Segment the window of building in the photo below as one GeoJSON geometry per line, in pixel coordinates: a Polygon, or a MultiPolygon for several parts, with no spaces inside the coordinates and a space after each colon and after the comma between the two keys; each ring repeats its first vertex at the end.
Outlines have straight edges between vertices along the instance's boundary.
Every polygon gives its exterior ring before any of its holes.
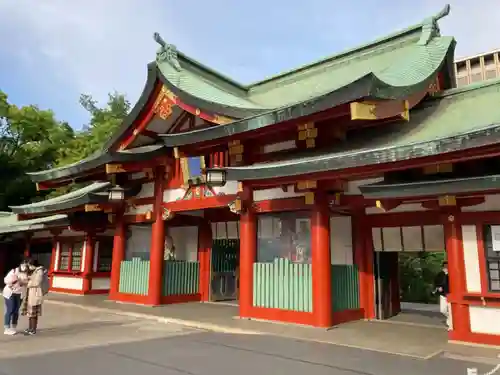
{"type": "Polygon", "coordinates": [[[113,243],[113,237],[101,237],[96,244],[98,251],[97,272],[110,272],[111,270],[112,259],[113,243]]]}
{"type": "Polygon", "coordinates": [[[70,240],[68,241],[60,242],[60,257],[59,262],[58,271],[75,272],[80,272],[82,264],[82,257],[84,245],[84,240],[70,240]]]}
{"type": "Polygon", "coordinates": [[[472,73],[471,76],[471,83],[481,82],[482,80],[482,73],[480,72],[476,72],[478,73],[472,73]]]}
{"type": "Polygon", "coordinates": [[[488,79],[492,79],[496,78],[497,75],[496,68],[492,69],[489,69],[489,68],[485,70],[485,78],[488,79]]]}
{"type": "Polygon", "coordinates": [[[288,259],[293,262],[304,263],[311,263],[311,226],[309,212],[305,211],[284,212],[268,214],[263,214],[258,216],[258,227],[257,262],[271,262],[277,258],[283,258],[288,259]]]}
{"type": "Polygon", "coordinates": [[[485,225],[483,233],[483,239],[486,262],[486,269],[489,287],[490,292],[500,292],[500,225],[485,225]]]}
{"type": "Polygon", "coordinates": [[[458,77],[457,80],[457,86],[460,87],[467,85],[469,82],[468,76],[464,76],[462,77],[458,77]]]}

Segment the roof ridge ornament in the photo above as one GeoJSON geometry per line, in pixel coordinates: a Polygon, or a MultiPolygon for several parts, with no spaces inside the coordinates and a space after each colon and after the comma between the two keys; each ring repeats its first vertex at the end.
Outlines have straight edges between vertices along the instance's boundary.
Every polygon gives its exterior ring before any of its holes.
{"type": "Polygon", "coordinates": [[[167,44],[163,38],[162,38],[158,32],[155,32],[153,36],[154,40],[160,45],[160,47],[157,52],[157,56],[156,59],[158,62],[165,61],[169,62],[175,70],[180,71],[182,70],[178,59],[177,48],[173,44],[167,44]]]}
{"type": "Polygon", "coordinates": [[[435,37],[440,36],[440,30],[438,22],[440,20],[449,14],[451,9],[450,4],[446,4],[440,12],[433,16],[425,19],[422,24],[422,32],[419,42],[418,40],[418,45],[426,45],[435,37]]]}

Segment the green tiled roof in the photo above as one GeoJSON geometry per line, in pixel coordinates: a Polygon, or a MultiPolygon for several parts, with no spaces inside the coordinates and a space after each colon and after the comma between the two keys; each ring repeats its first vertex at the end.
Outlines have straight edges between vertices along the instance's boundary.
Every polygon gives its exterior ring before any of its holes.
{"type": "Polygon", "coordinates": [[[166,150],[163,145],[147,145],[128,150],[124,150],[116,152],[98,152],[80,161],[67,165],[47,170],[27,173],[29,174],[33,182],[40,182],[58,179],[71,178],[71,176],[101,167],[108,163],[114,163],[147,160],[164,154],[166,150]]]}
{"type": "Polygon", "coordinates": [[[40,230],[56,226],[65,226],[69,225],[69,220],[67,219],[67,215],[62,214],[20,221],[17,219],[17,215],[10,213],[10,216],[4,216],[0,217],[0,234],[12,233],[19,232],[29,231],[40,230]]]}
{"type": "Polygon", "coordinates": [[[440,36],[437,21],[449,12],[448,6],[437,16],[428,18],[422,23],[362,46],[256,83],[249,85],[240,84],[218,73],[177,51],[174,46],[168,45],[157,35],[155,37],[162,46],[157,55],[157,64],[167,86],[184,99],[190,97],[198,107],[234,115],[240,109],[239,119],[262,112],[303,102],[332,92],[352,84],[367,76],[371,78],[372,84],[366,95],[381,98],[401,98],[416,91],[424,89],[442,66],[446,59],[453,57],[454,38],[440,36]],[[228,113],[224,109],[233,111],[228,113]]]}
{"type": "Polygon", "coordinates": [[[483,176],[465,177],[459,178],[430,180],[426,181],[406,182],[402,183],[394,182],[381,182],[360,186],[359,188],[362,194],[367,198],[376,199],[380,199],[400,197],[418,197],[434,195],[457,194],[472,192],[478,192],[492,190],[498,190],[500,187],[500,175],[485,175],[483,176]]]}
{"type": "Polygon", "coordinates": [[[228,180],[253,180],[273,178],[334,170],[399,161],[428,156],[491,144],[500,143],[500,80],[492,80],[463,88],[450,90],[427,102],[424,107],[411,111],[409,122],[401,122],[388,126],[367,129],[356,139],[349,138],[339,147],[317,155],[269,163],[227,168],[228,180]]]}
{"type": "Polygon", "coordinates": [[[111,182],[95,182],[85,187],[60,196],[42,201],[20,206],[14,206],[10,207],[15,214],[35,214],[61,210],[76,207],[81,205],[98,201],[104,202],[108,200],[107,189],[111,186],[111,182]]]}

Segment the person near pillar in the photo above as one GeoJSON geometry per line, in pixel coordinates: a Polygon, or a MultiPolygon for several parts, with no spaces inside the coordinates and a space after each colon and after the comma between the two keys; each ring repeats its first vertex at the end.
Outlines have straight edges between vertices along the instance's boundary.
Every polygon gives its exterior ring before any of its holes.
{"type": "Polygon", "coordinates": [[[29,321],[29,328],[25,330],[25,335],[35,335],[37,331],[39,317],[42,315],[42,307],[44,296],[43,286],[45,269],[39,263],[37,260],[29,260],[29,273],[27,285],[27,293],[21,304],[21,314],[28,317],[29,321]]]}
{"type": "Polygon", "coordinates": [[[449,286],[448,263],[444,261],[442,265],[442,270],[436,275],[435,282],[435,293],[439,295],[440,312],[446,317],[446,324],[449,330],[451,327],[450,311],[451,311],[447,296],[449,293],[449,286]]]}
{"type": "Polygon", "coordinates": [[[4,304],[4,335],[13,335],[17,334],[17,327],[21,302],[26,292],[26,286],[28,282],[28,266],[27,262],[23,261],[20,266],[12,270],[5,276],[4,280],[5,286],[3,290],[4,304]]]}

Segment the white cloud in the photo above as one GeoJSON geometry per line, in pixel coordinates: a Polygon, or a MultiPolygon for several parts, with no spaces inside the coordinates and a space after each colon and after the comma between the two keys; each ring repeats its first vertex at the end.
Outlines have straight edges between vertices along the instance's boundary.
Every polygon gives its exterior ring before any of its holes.
{"type": "MultiPolygon", "coordinates": [[[[115,89],[129,94],[132,100],[137,98],[145,81],[146,63],[154,58],[157,46],[152,39],[152,32],[159,30],[167,41],[173,41],[183,51],[196,54],[196,58],[209,64],[214,62],[221,71],[260,78],[287,66],[287,56],[291,56],[294,64],[304,53],[307,57],[299,63],[307,63],[311,55],[318,53],[313,59],[336,52],[335,43],[354,45],[420,21],[426,16],[434,14],[444,5],[434,0],[402,1],[387,0],[376,2],[353,0],[342,7],[327,0],[318,0],[308,3],[285,0],[256,0],[250,3],[245,3],[222,0],[182,2],[171,0],[2,0],[0,4],[0,34],[3,44],[1,54],[9,53],[28,69],[38,69],[40,74],[52,74],[74,91],[66,94],[77,97],[80,92],[90,93],[100,100],[105,99],[108,92],[115,89]],[[253,67],[252,54],[261,62],[253,67]]],[[[500,7],[497,0],[483,0],[479,2],[464,0],[453,0],[451,14],[440,22],[443,34],[456,36],[458,42],[457,55],[468,55],[500,47],[497,31],[500,20],[500,7]]]]}

